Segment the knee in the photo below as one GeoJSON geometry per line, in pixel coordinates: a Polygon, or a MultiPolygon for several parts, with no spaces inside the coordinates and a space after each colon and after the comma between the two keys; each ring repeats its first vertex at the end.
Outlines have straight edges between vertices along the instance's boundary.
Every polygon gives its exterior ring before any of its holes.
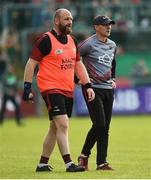
{"type": "Polygon", "coordinates": [[[102,124],[96,126],[96,132],[101,135],[107,135],[109,131],[109,129],[104,125],[100,125],[102,124]]]}
{"type": "Polygon", "coordinates": [[[59,123],[57,127],[57,130],[64,132],[67,131],[68,127],[68,124],[64,122],[60,123],[59,123]]]}
{"type": "Polygon", "coordinates": [[[93,124],[92,128],[96,130],[94,131],[100,132],[104,131],[106,128],[104,124],[100,123],[95,123],[97,124],[93,124]]]}

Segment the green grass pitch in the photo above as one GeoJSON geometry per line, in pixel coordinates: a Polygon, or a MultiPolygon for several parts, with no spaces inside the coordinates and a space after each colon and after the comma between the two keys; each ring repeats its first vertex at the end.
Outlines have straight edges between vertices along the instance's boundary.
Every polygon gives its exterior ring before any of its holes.
{"type": "MultiPolygon", "coordinates": [[[[106,171],[104,172],[100,171],[96,171],[96,165],[95,161],[96,157],[96,147],[93,148],[91,156],[89,159],[89,166],[90,170],[88,172],[74,173],[66,173],[64,164],[60,154],[57,145],[49,162],[54,168],[53,172],[49,172],[35,173],[35,169],[37,164],[38,163],[42,148],[42,143],[45,135],[48,128],[49,122],[46,118],[30,118],[24,119],[24,126],[17,127],[13,119],[7,120],[5,122],[0,128],[0,179],[151,179],[151,118],[148,114],[148,116],[129,116],[125,117],[119,116],[120,117],[113,116],[110,128],[110,135],[108,155],[108,160],[112,166],[116,171],[106,171]]],[[[77,163],[77,157],[80,153],[86,134],[91,125],[91,122],[88,117],[74,117],[70,119],[69,137],[70,145],[70,149],[72,156],[73,160],[77,163]]]]}

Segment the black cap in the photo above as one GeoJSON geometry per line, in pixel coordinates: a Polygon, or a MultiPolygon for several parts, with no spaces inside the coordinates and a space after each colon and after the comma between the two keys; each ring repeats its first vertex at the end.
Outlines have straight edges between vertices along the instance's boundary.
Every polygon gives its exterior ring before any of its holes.
{"type": "Polygon", "coordinates": [[[99,16],[96,16],[93,20],[93,25],[106,25],[115,24],[115,21],[111,20],[109,17],[105,16],[97,15],[99,16]]]}

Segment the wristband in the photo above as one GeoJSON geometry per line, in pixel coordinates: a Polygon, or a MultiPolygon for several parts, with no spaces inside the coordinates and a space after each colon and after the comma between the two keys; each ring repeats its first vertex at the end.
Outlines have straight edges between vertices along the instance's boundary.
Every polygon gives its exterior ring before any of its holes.
{"type": "Polygon", "coordinates": [[[29,89],[27,90],[31,89],[31,87],[32,83],[28,82],[24,82],[24,89],[26,90],[29,89]]]}
{"type": "Polygon", "coordinates": [[[84,86],[86,89],[91,88],[92,88],[92,84],[90,83],[86,83],[84,86]]]}

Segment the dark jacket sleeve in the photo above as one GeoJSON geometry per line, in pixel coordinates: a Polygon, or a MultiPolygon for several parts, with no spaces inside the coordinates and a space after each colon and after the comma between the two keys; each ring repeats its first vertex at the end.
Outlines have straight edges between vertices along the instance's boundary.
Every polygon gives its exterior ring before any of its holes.
{"type": "Polygon", "coordinates": [[[114,78],[116,77],[116,62],[115,57],[112,62],[112,67],[111,71],[112,73],[111,77],[114,78]]]}
{"type": "Polygon", "coordinates": [[[112,72],[111,77],[113,80],[116,76],[116,61],[115,57],[116,53],[116,49],[115,48],[114,57],[114,58],[112,62],[112,65],[111,74],[112,72]]]}

